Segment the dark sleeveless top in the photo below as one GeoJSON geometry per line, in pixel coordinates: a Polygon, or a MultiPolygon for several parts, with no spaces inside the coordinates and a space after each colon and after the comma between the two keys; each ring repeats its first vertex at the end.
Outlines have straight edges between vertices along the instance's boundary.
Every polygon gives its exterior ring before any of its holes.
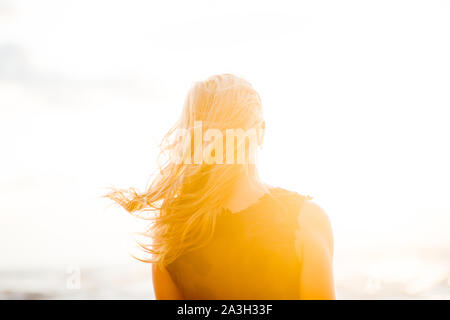
{"type": "Polygon", "coordinates": [[[259,199],[256,203],[237,213],[232,213],[226,209],[217,218],[215,232],[212,240],[202,248],[184,254],[171,264],[167,268],[173,280],[186,299],[299,299],[300,260],[297,253],[295,239],[297,228],[298,215],[305,197],[293,192],[279,188],[275,188],[259,199]]]}

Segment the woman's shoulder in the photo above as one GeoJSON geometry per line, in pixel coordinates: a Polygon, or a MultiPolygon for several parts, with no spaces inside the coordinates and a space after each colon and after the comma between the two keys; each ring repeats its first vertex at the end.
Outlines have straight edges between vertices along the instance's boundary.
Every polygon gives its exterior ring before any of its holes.
{"type": "Polygon", "coordinates": [[[300,203],[300,205],[302,205],[307,201],[311,201],[312,197],[305,195],[300,194],[297,192],[293,191],[283,188],[279,187],[275,187],[269,186],[268,188],[271,196],[279,199],[285,201],[292,201],[296,203],[300,203]]]}
{"type": "Polygon", "coordinates": [[[299,222],[303,225],[315,226],[322,228],[326,228],[330,225],[330,221],[328,215],[321,206],[314,201],[312,197],[308,195],[304,195],[294,191],[279,187],[270,187],[270,194],[275,198],[282,201],[283,203],[292,204],[297,209],[296,214],[299,222]]]}
{"type": "Polygon", "coordinates": [[[271,208],[276,209],[277,215],[278,217],[283,216],[287,216],[290,224],[297,225],[298,216],[306,202],[311,201],[311,197],[300,194],[297,192],[293,191],[280,187],[269,187],[269,191],[266,195],[266,199],[269,199],[271,208]],[[282,213],[282,215],[279,214],[282,213]]]}
{"type": "Polygon", "coordinates": [[[298,220],[299,235],[303,235],[302,239],[303,238],[310,240],[315,239],[320,242],[327,244],[327,248],[329,248],[332,253],[334,244],[332,228],[330,220],[327,214],[323,208],[316,203],[309,199],[310,200],[305,200],[298,215],[297,222],[298,220]]]}
{"type": "Polygon", "coordinates": [[[327,214],[322,207],[315,202],[310,199],[306,199],[303,203],[302,207],[299,214],[299,222],[306,222],[311,225],[320,226],[325,226],[330,224],[329,218],[327,214]]]}

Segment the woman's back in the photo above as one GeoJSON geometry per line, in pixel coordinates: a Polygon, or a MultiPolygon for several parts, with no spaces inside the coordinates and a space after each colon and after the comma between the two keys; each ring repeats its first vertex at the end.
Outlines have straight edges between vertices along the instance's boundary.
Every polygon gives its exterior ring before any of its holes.
{"type": "Polygon", "coordinates": [[[227,209],[217,216],[215,231],[212,240],[204,247],[187,253],[181,256],[167,267],[171,277],[185,299],[299,299],[300,265],[301,261],[296,248],[296,238],[298,215],[305,198],[299,194],[276,188],[263,196],[255,203],[243,210],[233,213],[227,209]]]}

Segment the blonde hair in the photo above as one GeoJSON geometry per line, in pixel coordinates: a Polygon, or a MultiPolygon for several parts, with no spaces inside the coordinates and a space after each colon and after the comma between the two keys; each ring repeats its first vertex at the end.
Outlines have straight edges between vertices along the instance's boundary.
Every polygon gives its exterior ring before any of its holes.
{"type": "Polygon", "coordinates": [[[129,212],[140,218],[151,220],[148,230],[143,234],[151,238],[151,244],[138,243],[143,250],[152,255],[152,259],[142,259],[142,261],[167,265],[174,261],[181,254],[205,245],[213,235],[217,216],[221,211],[226,200],[233,190],[237,178],[246,173],[248,167],[244,164],[233,164],[177,163],[170,160],[180,156],[184,159],[192,157],[193,134],[179,137],[179,129],[192,134],[196,123],[201,120],[204,131],[213,128],[223,132],[228,129],[245,129],[254,128],[264,122],[260,98],[258,94],[246,80],[230,74],[214,75],[204,81],[195,83],[187,95],[181,117],[165,136],[161,144],[161,155],[164,159],[157,174],[146,191],[141,194],[132,188],[128,190],[114,190],[106,196],[119,204],[129,212]],[[137,213],[150,211],[152,215],[145,217],[137,213]]]}

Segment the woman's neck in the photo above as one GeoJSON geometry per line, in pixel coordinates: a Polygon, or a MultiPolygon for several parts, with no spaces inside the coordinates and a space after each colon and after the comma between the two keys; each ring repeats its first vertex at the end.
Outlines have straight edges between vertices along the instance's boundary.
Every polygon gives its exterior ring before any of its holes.
{"type": "Polygon", "coordinates": [[[268,188],[265,184],[260,181],[257,169],[255,165],[250,165],[247,171],[247,174],[240,176],[236,182],[235,187],[230,197],[227,201],[225,207],[233,212],[237,212],[243,209],[256,202],[262,196],[268,192],[268,188]]]}

